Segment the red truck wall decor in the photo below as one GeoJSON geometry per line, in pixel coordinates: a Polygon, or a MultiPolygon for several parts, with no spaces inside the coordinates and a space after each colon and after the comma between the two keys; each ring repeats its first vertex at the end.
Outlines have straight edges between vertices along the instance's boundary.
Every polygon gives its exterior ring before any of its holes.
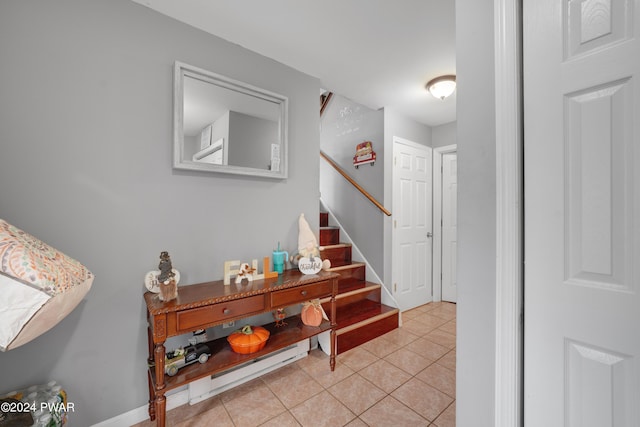
{"type": "Polygon", "coordinates": [[[360,165],[369,163],[372,167],[376,160],[376,154],[373,150],[371,141],[366,141],[361,143],[356,146],[356,153],[353,159],[353,164],[357,169],[360,165]]]}

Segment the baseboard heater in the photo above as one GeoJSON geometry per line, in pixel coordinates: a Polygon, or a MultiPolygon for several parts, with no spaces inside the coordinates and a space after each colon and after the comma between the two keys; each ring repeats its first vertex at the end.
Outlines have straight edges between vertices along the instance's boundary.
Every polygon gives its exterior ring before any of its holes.
{"type": "Polygon", "coordinates": [[[307,356],[310,349],[310,340],[306,339],[290,346],[284,348],[278,351],[253,360],[218,374],[189,383],[188,387],[189,397],[189,403],[192,405],[207,399],[276,369],[301,359],[307,356]]]}

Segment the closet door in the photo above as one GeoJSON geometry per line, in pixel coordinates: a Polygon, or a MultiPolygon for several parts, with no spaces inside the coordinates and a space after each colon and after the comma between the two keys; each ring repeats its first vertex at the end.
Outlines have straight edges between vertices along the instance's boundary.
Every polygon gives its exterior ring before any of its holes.
{"type": "Polygon", "coordinates": [[[639,426],[640,378],[640,178],[640,61],[640,0],[524,0],[524,9],[525,217],[525,425],[578,427],[639,426]]]}

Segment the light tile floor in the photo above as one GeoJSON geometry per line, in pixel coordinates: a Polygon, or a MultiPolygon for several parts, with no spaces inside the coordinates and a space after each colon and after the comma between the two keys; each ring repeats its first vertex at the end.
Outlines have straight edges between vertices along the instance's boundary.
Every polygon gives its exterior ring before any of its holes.
{"type": "MultiPolygon", "coordinates": [[[[444,303],[431,303],[403,313],[403,326],[374,340],[337,356],[335,372],[329,370],[328,356],[320,350],[314,350],[305,358],[195,405],[184,405],[167,412],[167,425],[172,427],[241,426],[307,426],[311,427],[368,426],[412,426],[455,427],[456,304],[444,303]]],[[[148,420],[134,427],[149,427],[155,425],[148,420]]]]}

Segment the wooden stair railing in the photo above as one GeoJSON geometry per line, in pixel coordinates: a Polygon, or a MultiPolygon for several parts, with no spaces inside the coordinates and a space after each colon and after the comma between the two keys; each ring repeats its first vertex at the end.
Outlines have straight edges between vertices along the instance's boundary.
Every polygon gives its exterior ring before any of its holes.
{"type": "Polygon", "coordinates": [[[321,106],[320,111],[320,115],[321,117],[323,113],[332,97],[333,97],[333,93],[332,92],[328,92],[328,93],[321,95],[320,100],[321,106]]]}
{"type": "Polygon", "coordinates": [[[375,205],[382,212],[387,216],[391,216],[391,212],[388,210],[369,193],[362,187],[351,177],[335,162],[330,158],[321,150],[319,155],[326,161],[339,173],[357,189],[361,193],[375,205]]]}

